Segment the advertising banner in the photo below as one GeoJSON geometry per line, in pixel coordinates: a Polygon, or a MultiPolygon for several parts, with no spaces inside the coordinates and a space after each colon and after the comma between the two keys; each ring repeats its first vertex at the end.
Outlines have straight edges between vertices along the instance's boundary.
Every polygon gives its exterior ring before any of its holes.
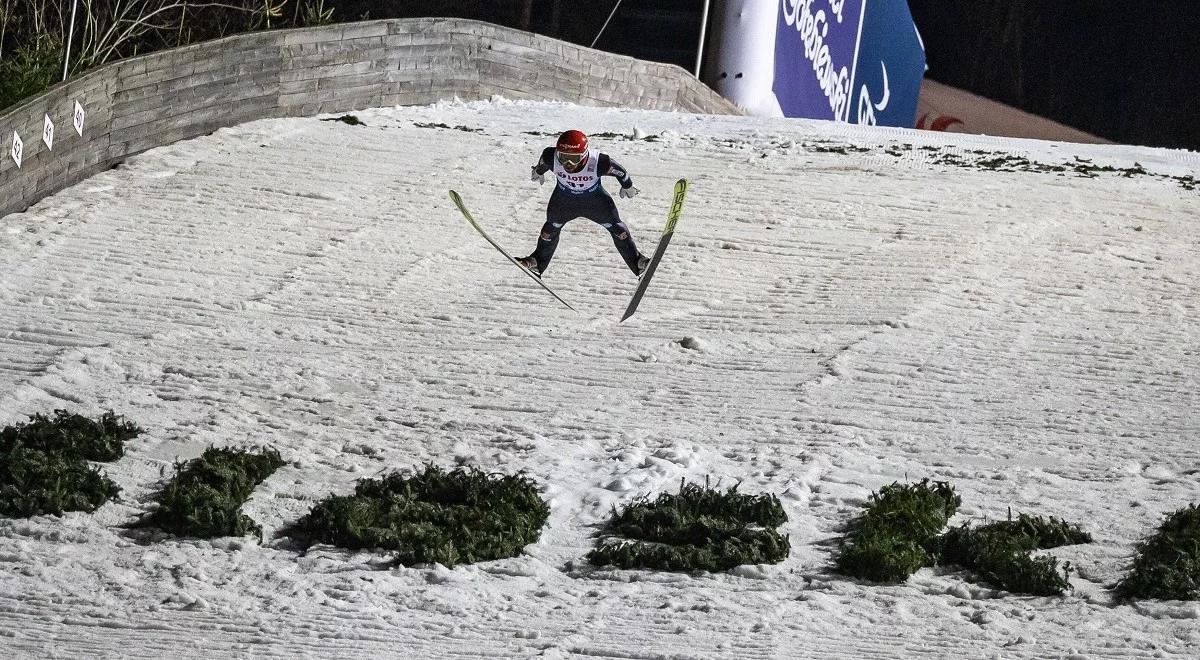
{"type": "Polygon", "coordinates": [[[864,9],[859,30],[859,45],[853,77],[854,82],[849,121],[859,124],[913,127],[925,69],[925,51],[905,0],[863,0],[864,9]]]}
{"type": "Polygon", "coordinates": [[[912,127],[925,66],[925,53],[905,0],[725,0],[720,4],[714,34],[717,45],[716,64],[706,73],[706,81],[720,93],[754,115],[816,118],[854,123],[912,127]]]}
{"type": "Polygon", "coordinates": [[[776,20],[774,91],[785,116],[850,121],[851,107],[851,85],[860,32],[861,20],[866,0],[781,0],[776,20]]]}

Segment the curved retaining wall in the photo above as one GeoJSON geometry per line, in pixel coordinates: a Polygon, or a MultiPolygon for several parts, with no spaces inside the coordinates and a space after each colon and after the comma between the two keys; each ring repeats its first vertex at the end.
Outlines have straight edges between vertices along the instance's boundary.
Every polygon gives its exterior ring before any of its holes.
{"type": "Polygon", "coordinates": [[[141,151],[252,120],[346,111],[374,107],[429,104],[445,98],[484,99],[498,94],[510,99],[561,100],[583,104],[737,115],[741,111],[679,67],[603,53],[550,38],[476,21],[428,18],[363,22],[293,30],[251,33],[112,63],[55,87],[0,116],[0,216],[24,210],[37,201],[141,151]],[[86,114],[82,136],[72,126],[76,102],[86,114]],[[52,149],[42,139],[46,116],[54,123],[52,149]],[[21,167],[13,160],[14,132],[23,143],[21,167]]]}

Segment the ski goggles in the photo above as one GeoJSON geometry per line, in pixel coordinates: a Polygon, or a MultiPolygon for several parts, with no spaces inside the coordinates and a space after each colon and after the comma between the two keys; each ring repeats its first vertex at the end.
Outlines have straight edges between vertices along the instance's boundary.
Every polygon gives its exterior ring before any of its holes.
{"type": "Polygon", "coordinates": [[[556,157],[560,164],[567,168],[572,169],[579,167],[586,159],[587,153],[575,154],[556,152],[556,157]]]}

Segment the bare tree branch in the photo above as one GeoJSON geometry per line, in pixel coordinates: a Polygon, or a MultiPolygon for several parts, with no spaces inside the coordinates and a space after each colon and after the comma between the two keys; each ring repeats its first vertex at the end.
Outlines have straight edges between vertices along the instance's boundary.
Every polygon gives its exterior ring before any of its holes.
{"type": "MultiPolygon", "coordinates": [[[[257,21],[270,27],[270,19],[280,17],[288,0],[243,0],[239,2],[196,2],[189,0],[83,0],[87,17],[79,60],[84,67],[96,66],[117,58],[135,53],[151,39],[167,48],[185,44],[190,33],[182,29],[189,16],[229,13],[244,15],[248,25],[257,21]]],[[[218,21],[218,33],[225,30],[218,21]]]]}

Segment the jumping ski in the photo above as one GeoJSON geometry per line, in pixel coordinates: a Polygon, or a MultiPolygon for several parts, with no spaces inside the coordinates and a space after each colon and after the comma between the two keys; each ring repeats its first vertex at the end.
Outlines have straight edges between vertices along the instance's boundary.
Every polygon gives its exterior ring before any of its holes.
{"type": "Polygon", "coordinates": [[[641,276],[636,290],[621,319],[622,322],[630,317],[635,313],[657,267],[663,256],[672,237],[676,224],[679,219],[688,184],[685,179],[679,179],[675,185],[672,205],[668,214],[667,221],[654,254],[641,276]]]}
{"type": "Polygon", "coordinates": [[[466,207],[460,195],[455,190],[449,190],[449,196],[465,218],[480,235],[517,267],[569,309],[576,311],[572,306],[544,283],[541,278],[519,264],[508,252],[492,239],[476,221],[466,207]]]}

